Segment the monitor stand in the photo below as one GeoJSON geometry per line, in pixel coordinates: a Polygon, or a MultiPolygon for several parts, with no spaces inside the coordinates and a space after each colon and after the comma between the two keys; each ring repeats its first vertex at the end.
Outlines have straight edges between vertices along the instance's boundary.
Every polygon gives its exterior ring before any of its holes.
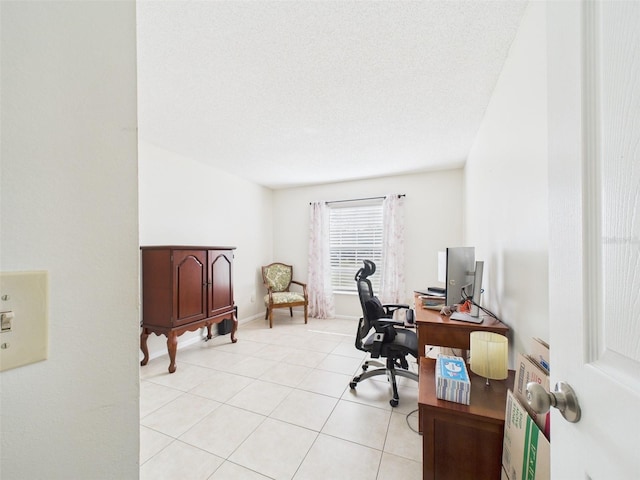
{"type": "Polygon", "coordinates": [[[455,312],[450,316],[451,320],[455,320],[460,321],[472,323],[479,324],[483,322],[483,317],[481,316],[475,317],[463,312],[455,312]]]}

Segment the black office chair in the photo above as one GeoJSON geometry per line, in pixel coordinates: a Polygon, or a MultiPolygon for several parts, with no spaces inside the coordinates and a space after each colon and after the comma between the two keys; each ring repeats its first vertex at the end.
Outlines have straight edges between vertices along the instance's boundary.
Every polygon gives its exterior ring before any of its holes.
{"type": "Polygon", "coordinates": [[[355,344],[356,348],[369,353],[372,358],[386,358],[385,364],[372,360],[368,360],[362,365],[363,373],[353,378],[349,385],[353,390],[359,382],[368,378],[379,375],[386,375],[393,388],[393,397],[390,401],[391,407],[397,407],[399,400],[396,379],[397,375],[418,381],[418,374],[410,371],[406,357],[411,354],[417,361],[418,355],[418,339],[415,331],[402,328],[405,322],[393,320],[393,312],[399,309],[409,309],[409,305],[383,305],[374,294],[369,277],[375,273],[376,267],[372,261],[364,260],[364,267],[358,270],[355,276],[363,314],[359,321],[355,344]],[[372,365],[383,367],[373,370],[367,370],[372,365]]]}

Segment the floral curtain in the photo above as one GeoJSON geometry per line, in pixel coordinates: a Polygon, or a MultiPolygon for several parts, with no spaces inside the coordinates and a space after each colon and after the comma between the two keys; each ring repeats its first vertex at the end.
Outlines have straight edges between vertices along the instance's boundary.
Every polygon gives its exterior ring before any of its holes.
{"type": "Polygon", "coordinates": [[[312,202],[310,206],[310,229],[308,263],[308,288],[309,316],[316,318],[332,318],[335,314],[334,302],[331,284],[331,271],[329,245],[329,210],[325,202],[312,202]]]}
{"type": "Polygon", "coordinates": [[[405,303],[404,250],[404,196],[396,195],[387,195],[383,201],[383,223],[382,264],[377,271],[381,272],[379,297],[382,303],[392,304],[405,303]]]}

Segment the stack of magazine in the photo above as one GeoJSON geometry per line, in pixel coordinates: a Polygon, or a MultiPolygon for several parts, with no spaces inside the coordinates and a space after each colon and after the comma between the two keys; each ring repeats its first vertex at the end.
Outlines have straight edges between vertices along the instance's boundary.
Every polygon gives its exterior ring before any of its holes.
{"type": "Polygon", "coordinates": [[[428,309],[437,310],[441,310],[445,306],[446,298],[446,292],[444,288],[438,287],[430,287],[421,291],[416,290],[415,292],[419,297],[422,302],[422,307],[428,309]]]}

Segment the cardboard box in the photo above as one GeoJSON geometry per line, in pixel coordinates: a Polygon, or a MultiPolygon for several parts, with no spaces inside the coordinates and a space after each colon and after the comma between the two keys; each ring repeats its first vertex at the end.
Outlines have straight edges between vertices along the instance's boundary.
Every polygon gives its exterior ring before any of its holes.
{"type": "Polygon", "coordinates": [[[436,394],[437,398],[463,404],[469,405],[470,401],[470,392],[471,388],[470,379],[466,368],[465,361],[460,357],[438,354],[436,361],[436,374],[435,378],[436,386],[436,394]]]}
{"type": "Polygon", "coordinates": [[[526,410],[511,391],[507,391],[502,464],[509,480],[546,480],[550,478],[550,444],[526,410]]]}
{"type": "Polygon", "coordinates": [[[501,475],[500,480],[509,480],[509,479],[503,466],[501,469],[501,475]]]}
{"type": "Polygon", "coordinates": [[[526,395],[526,387],[529,382],[534,382],[543,386],[548,393],[550,390],[549,377],[548,373],[544,371],[528,356],[520,354],[516,366],[516,378],[514,386],[514,392],[522,404],[527,410],[538,426],[543,432],[547,439],[550,439],[550,412],[543,414],[539,414],[533,411],[528,405],[526,395]]]}
{"type": "Polygon", "coordinates": [[[531,348],[530,357],[548,374],[550,371],[550,364],[549,345],[541,339],[537,338],[532,338],[531,344],[531,348]]]}

